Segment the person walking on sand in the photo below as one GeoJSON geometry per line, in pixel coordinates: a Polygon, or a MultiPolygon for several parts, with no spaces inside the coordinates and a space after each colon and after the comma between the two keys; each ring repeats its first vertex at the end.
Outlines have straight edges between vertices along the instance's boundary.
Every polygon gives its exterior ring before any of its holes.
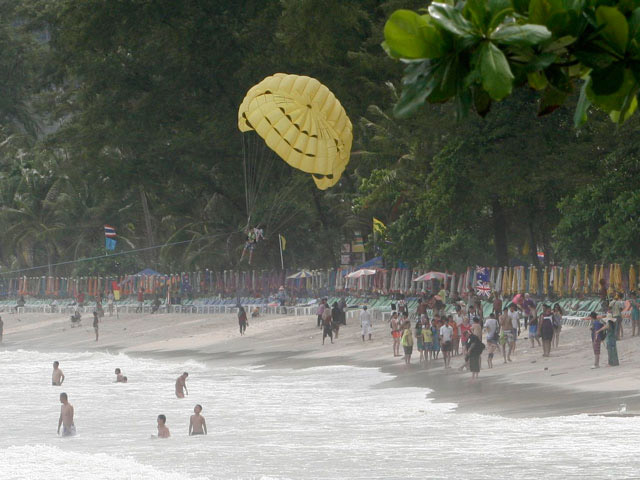
{"type": "Polygon", "coordinates": [[[363,343],[367,334],[370,342],[372,339],[372,318],[370,312],[368,312],[368,308],[365,304],[362,310],[360,313],[361,333],[363,343]]]}
{"type": "Polygon", "coordinates": [[[95,334],[95,341],[97,342],[99,338],[99,319],[98,312],[94,311],[93,314],[93,327],[95,334]]]}
{"type": "Polygon", "coordinates": [[[636,335],[640,334],[640,304],[638,300],[636,292],[632,292],[630,296],[630,310],[631,308],[630,316],[632,328],[632,336],[636,336],[636,335]]]}
{"type": "Polygon", "coordinates": [[[332,329],[334,337],[337,341],[339,335],[339,331],[341,323],[342,313],[338,303],[334,301],[333,306],[331,310],[332,325],[332,329]]]}
{"type": "Polygon", "coordinates": [[[60,393],[60,399],[61,407],[58,425],[57,430],[58,435],[60,435],[60,430],[61,426],[63,427],[62,436],[72,436],[76,434],[76,429],[74,423],[74,407],[68,402],[68,398],[67,394],[63,392],[64,393],[60,393]]]}
{"type": "Polygon", "coordinates": [[[433,342],[432,340],[431,353],[431,360],[437,360],[439,355],[440,349],[440,334],[439,329],[438,318],[437,316],[433,318],[431,327],[433,342]]]}
{"type": "Polygon", "coordinates": [[[539,329],[540,335],[542,339],[543,353],[543,357],[550,357],[551,344],[554,332],[553,321],[553,314],[550,306],[545,304],[543,307],[543,313],[539,320],[539,329]]]}
{"type": "Polygon", "coordinates": [[[559,304],[555,302],[553,309],[552,316],[553,314],[553,321],[554,333],[553,337],[552,346],[557,349],[559,346],[559,341],[560,333],[562,329],[563,317],[563,311],[559,304]]]}
{"type": "Polygon", "coordinates": [[[322,319],[322,325],[323,329],[322,342],[323,346],[325,344],[325,340],[327,336],[330,338],[332,345],[333,343],[332,314],[332,310],[327,307],[323,310],[322,319]]]}
{"type": "Polygon", "coordinates": [[[53,386],[61,386],[65,379],[65,377],[62,371],[59,367],[59,362],[54,360],[53,364],[52,383],[53,386]]]}
{"type": "Polygon", "coordinates": [[[190,417],[189,432],[189,436],[198,435],[207,435],[207,430],[205,418],[201,415],[202,409],[201,405],[197,404],[194,408],[194,414],[190,417]]]}
{"type": "Polygon", "coordinates": [[[401,342],[403,347],[404,353],[404,361],[406,365],[410,365],[411,357],[413,349],[413,339],[410,321],[406,321],[403,326],[404,330],[403,331],[402,338],[401,342]]]}
{"type": "Polygon", "coordinates": [[[439,332],[439,338],[444,361],[444,368],[446,369],[450,368],[450,363],[452,348],[453,328],[446,322],[440,327],[439,332]]]}
{"type": "Polygon", "coordinates": [[[588,318],[592,321],[591,332],[591,336],[592,344],[594,355],[594,365],[590,368],[595,369],[600,368],[599,363],[601,351],[601,344],[605,337],[605,332],[601,332],[601,330],[605,325],[600,320],[596,312],[592,312],[588,318]]]}
{"type": "Polygon", "coordinates": [[[517,309],[517,305],[513,302],[509,307],[508,315],[511,322],[511,329],[513,333],[513,346],[511,350],[515,354],[517,343],[517,339],[520,333],[520,326],[519,313],[517,309]]]}
{"type": "Polygon", "coordinates": [[[537,341],[538,346],[541,346],[541,342],[539,336],[539,321],[537,315],[529,316],[528,325],[528,336],[530,343],[531,348],[535,348],[535,344],[537,341]]]}
{"type": "Polygon", "coordinates": [[[433,332],[429,321],[425,313],[424,317],[422,329],[423,342],[424,352],[424,358],[425,362],[429,361],[433,352],[432,353],[433,343],[433,332]]]}
{"type": "Polygon", "coordinates": [[[485,330],[487,334],[488,356],[488,368],[491,369],[493,368],[493,363],[494,353],[497,349],[500,353],[499,338],[500,327],[494,313],[491,313],[485,323],[485,330]]]}
{"type": "Polygon", "coordinates": [[[500,344],[502,348],[503,357],[505,365],[509,361],[511,361],[510,357],[512,352],[513,346],[513,334],[511,326],[511,320],[508,315],[508,308],[504,308],[499,317],[499,322],[501,331],[500,334],[500,344]],[[507,354],[507,348],[508,350],[508,357],[507,354]]]}
{"type": "Polygon", "coordinates": [[[158,438],[169,438],[170,436],[170,432],[167,426],[166,425],[166,416],[162,414],[160,414],[157,418],[157,422],[158,438]]]}
{"type": "Polygon", "coordinates": [[[177,398],[184,398],[186,393],[188,396],[188,390],[186,386],[186,380],[188,376],[188,372],[185,372],[177,378],[175,385],[175,392],[177,398]]]}
{"type": "Polygon", "coordinates": [[[243,306],[239,305],[238,306],[238,310],[237,317],[238,317],[240,336],[244,336],[248,323],[247,316],[246,312],[243,306]]]}
{"type": "Polygon", "coordinates": [[[420,355],[419,362],[420,363],[424,362],[425,356],[424,337],[422,331],[423,327],[422,322],[419,317],[415,325],[415,338],[417,349],[420,355]]]}
{"type": "MultiPolygon", "coordinates": [[[[472,334],[469,339],[467,346],[467,355],[465,359],[467,361],[469,370],[472,372],[472,381],[477,380],[479,375],[480,369],[480,359],[481,355],[485,348],[485,346],[477,335],[472,334]]],[[[479,319],[476,318],[479,324],[479,319]]]]}
{"type": "Polygon", "coordinates": [[[391,334],[393,342],[393,353],[394,357],[400,356],[399,351],[400,343],[400,339],[402,335],[402,331],[401,330],[397,312],[394,311],[391,316],[390,322],[390,326],[391,334]]]}
{"type": "Polygon", "coordinates": [[[607,323],[596,332],[597,333],[606,332],[605,343],[607,348],[608,358],[608,366],[619,366],[619,362],[617,348],[616,319],[610,315],[604,318],[607,323]]]}

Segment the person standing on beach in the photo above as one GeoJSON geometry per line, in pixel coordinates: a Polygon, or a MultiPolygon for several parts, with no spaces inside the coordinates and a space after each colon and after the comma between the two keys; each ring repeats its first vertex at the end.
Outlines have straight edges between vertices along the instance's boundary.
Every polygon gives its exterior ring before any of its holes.
{"type": "Polygon", "coordinates": [[[450,362],[452,349],[453,329],[446,321],[440,328],[439,333],[439,338],[440,342],[444,360],[444,368],[446,369],[450,368],[450,362]]]}
{"type": "Polygon", "coordinates": [[[94,311],[93,314],[93,327],[95,334],[95,341],[97,342],[99,338],[99,321],[98,312],[94,311]]]}
{"type": "Polygon", "coordinates": [[[591,332],[591,336],[592,344],[594,355],[594,365],[590,368],[595,369],[599,368],[599,362],[601,350],[601,343],[604,339],[605,335],[604,333],[599,333],[604,326],[604,325],[600,320],[596,312],[591,312],[590,317],[587,317],[592,321],[591,332]]]}
{"type": "Polygon", "coordinates": [[[202,406],[198,404],[194,408],[194,414],[190,417],[189,432],[189,436],[198,435],[207,435],[207,430],[205,418],[201,414],[202,406]]]}
{"type": "Polygon", "coordinates": [[[372,339],[372,318],[370,312],[368,312],[368,307],[365,305],[360,313],[361,333],[363,343],[365,341],[365,337],[367,334],[370,342],[372,339]]]}
{"type": "Polygon", "coordinates": [[[184,372],[182,375],[177,378],[175,385],[175,392],[177,398],[184,398],[186,393],[188,396],[188,390],[186,386],[186,380],[188,376],[188,372],[184,372]]]}
{"type": "Polygon", "coordinates": [[[525,293],[524,300],[522,304],[522,308],[524,316],[524,328],[527,329],[529,322],[536,318],[536,305],[534,301],[530,297],[529,293],[525,293]]]}
{"type": "Polygon", "coordinates": [[[562,309],[558,303],[555,303],[553,309],[553,318],[554,334],[552,343],[553,347],[557,349],[559,345],[559,341],[560,333],[562,328],[563,320],[563,313],[562,309]]]}
{"type": "Polygon", "coordinates": [[[404,353],[404,361],[406,365],[410,365],[413,347],[413,339],[410,321],[406,321],[403,325],[404,330],[403,331],[401,342],[403,347],[404,353]]]}
{"type": "Polygon", "coordinates": [[[323,329],[322,344],[324,345],[326,337],[328,336],[333,344],[332,314],[332,310],[327,307],[323,310],[322,319],[322,325],[323,329]]]}
{"type": "Polygon", "coordinates": [[[508,314],[508,308],[504,308],[499,318],[499,321],[501,329],[501,341],[504,361],[505,365],[509,361],[511,361],[510,357],[514,347],[514,338],[512,328],[511,320],[508,314]],[[508,350],[508,356],[507,353],[507,348],[508,350]]]}
{"type": "Polygon", "coordinates": [[[169,438],[170,436],[170,432],[167,426],[166,425],[166,416],[162,414],[160,414],[157,418],[158,439],[159,438],[169,438]]]}
{"type": "Polygon", "coordinates": [[[324,311],[327,307],[325,304],[325,300],[326,299],[322,298],[318,306],[317,311],[317,328],[321,328],[322,324],[322,320],[324,311]]]}
{"type": "Polygon", "coordinates": [[[111,289],[107,297],[107,306],[110,318],[112,315],[113,317],[115,295],[114,297],[113,289],[112,291],[111,289]]]}
{"type": "Polygon", "coordinates": [[[238,317],[240,336],[244,336],[248,323],[247,316],[246,312],[243,306],[239,305],[238,306],[238,310],[237,317],[238,317]]]}
{"type": "Polygon", "coordinates": [[[632,327],[632,337],[640,334],[640,305],[638,301],[636,292],[631,292],[630,305],[631,310],[630,315],[632,327]]]}
{"type": "Polygon", "coordinates": [[[137,298],[138,304],[136,309],[136,313],[141,312],[143,311],[144,293],[143,289],[141,288],[140,288],[137,294],[137,298]]]}
{"type": "Polygon", "coordinates": [[[530,342],[531,348],[535,348],[536,341],[540,347],[541,345],[539,334],[539,322],[537,316],[534,315],[529,318],[528,333],[528,337],[530,342]]]}
{"type": "Polygon", "coordinates": [[[553,314],[550,306],[545,304],[543,307],[543,313],[539,320],[539,327],[540,335],[542,339],[543,353],[543,357],[550,357],[551,344],[553,337],[554,332],[553,321],[553,314]]]}
{"type": "Polygon", "coordinates": [[[53,364],[52,383],[53,386],[61,386],[65,379],[65,377],[62,371],[59,367],[59,362],[54,360],[53,364]]]}
{"type": "Polygon", "coordinates": [[[338,303],[334,301],[332,309],[331,308],[332,328],[333,334],[335,339],[338,339],[340,326],[342,322],[341,320],[342,316],[342,313],[338,303]]]}
{"type": "Polygon", "coordinates": [[[607,347],[608,359],[608,366],[619,366],[619,362],[617,350],[617,345],[616,322],[615,318],[609,315],[604,320],[608,321],[604,326],[599,329],[596,333],[606,332],[605,342],[607,347]]]}
{"type": "Polygon", "coordinates": [[[399,351],[400,341],[400,337],[403,335],[401,330],[397,312],[394,311],[391,316],[390,323],[391,334],[393,341],[393,353],[394,357],[400,356],[399,351]]]}
{"type": "Polygon", "coordinates": [[[63,392],[64,393],[60,393],[60,401],[62,405],[61,408],[57,431],[58,435],[60,434],[60,429],[62,425],[63,428],[62,436],[72,436],[76,434],[76,429],[74,423],[74,409],[72,405],[68,402],[68,398],[67,394],[63,392]]]}
{"type": "Polygon", "coordinates": [[[609,306],[612,315],[615,319],[617,340],[622,340],[624,335],[623,328],[622,315],[622,311],[624,308],[624,303],[622,300],[622,295],[618,292],[610,303],[609,306]]]}
{"type": "Polygon", "coordinates": [[[431,327],[432,335],[433,340],[431,350],[431,360],[435,360],[438,358],[440,350],[439,323],[439,317],[434,316],[431,327]]]}

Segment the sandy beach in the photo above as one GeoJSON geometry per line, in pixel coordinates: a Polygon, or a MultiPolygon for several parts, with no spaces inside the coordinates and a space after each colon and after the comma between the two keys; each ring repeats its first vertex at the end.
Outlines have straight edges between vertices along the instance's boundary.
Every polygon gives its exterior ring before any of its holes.
{"type": "Polygon", "coordinates": [[[640,377],[635,360],[640,351],[640,337],[627,337],[618,344],[620,367],[606,368],[606,348],[602,348],[601,369],[592,370],[593,358],[588,329],[581,327],[563,327],[559,350],[552,350],[551,358],[543,358],[541,347],[530,348],[529,341],[521,337],[513,363],[504,365],[501,356],[496,356],[494,369],[486,369],[486,351],[483,356],[482,369],[479,382],[471,382],[469,373],[457,371],[463,361],[462,356],[452,358],[452,369],[444,371],[442,359],[421,366],[415,354],[410,368],[404,365],[401,357],[393,358],[388,325],[380,322],[374,325],[373,341],[362,342],[357,320],[349,320],[334,344],[322,344],[322,336],[314,317],[268,316],[251,319],[246,336],[239,336],[236,315],[159,314],[121,315],[119,319],[107,316],[100,322],[100,340],[95,343],[91,316],[84,316],[81,326],[72,328],[67,315],[34,313],[30,314],[4,314],[4,341],[0,348],[60,352],[96,350],[158,358],[197,359],[210,365],[241,366],[259,366],[265,368],[305,368],[323,365],[346,365],[377,368],[393,375],[392,379],[380,384],[378,388],[417,386],[432,389],[431,397],[438,402],[456,403],[461,411],[520,417],[529,417],[611,412],[624,403],[631,412],[640,410],[640,396],[637,389],[640,377]]]}

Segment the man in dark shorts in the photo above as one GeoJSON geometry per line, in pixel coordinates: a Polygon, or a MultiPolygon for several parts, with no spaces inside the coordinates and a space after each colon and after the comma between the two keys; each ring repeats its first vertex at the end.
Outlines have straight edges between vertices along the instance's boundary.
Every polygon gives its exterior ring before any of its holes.
{"type": "Polygon", "coordinates": [[[440,332],[439,333],[440,337],[441,349],[443,353],[445,368],[450,368],[450,363],[452,347],[453,329],[448,323],[444,323],[440,328],[440,332]]]}
{"type": "Polygon", "coordinates": [[[327,306],[324,310],[322,316],[323,337],[322,340],[324,346],[326,336],[328,336],[333,344],[332,313],[331,309],[327,306]]]}

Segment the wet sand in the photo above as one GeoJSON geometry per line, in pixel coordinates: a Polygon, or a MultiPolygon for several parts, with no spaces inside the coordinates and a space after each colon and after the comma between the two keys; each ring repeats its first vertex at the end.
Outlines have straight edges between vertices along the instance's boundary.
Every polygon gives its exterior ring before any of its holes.
{"type": "Polygon", "coordinates": [[[321,331],[316,327],[316,317],[294,317],[268,316],[250,320],[246,336],[240,337],[235,315],[145,314],[105,317],[100,324],[100,341],[95,343],[91,317],[85,316],[81,326],[72,329],[67,316],[52,314],[4,314],[4,341],[0,348],[60,352],[96,350],[159,358],[192,358],[209,363],[213,369],[216,365],[259,366],[265,368],[305,368],[329,365],[347,365],[380,369],[392,377],[375,388],[422,387],[432,390],[429,395],[434,401],[458,404],[458,411],[518,417],[530,417],[612,412],[625,403],[629,413],[640,412],[640,372],[637,368],[637,358],[640,353],[640,337],[625,339],[617,344],[621,367],[606,367],[606,348],[602,347],[601,368],[592,371],[593,357],[588,329],[579,327],[562,329],[560,349],[552,351],[551,358],[542,358],[540,347],[530,348],[528,339],[520,338],[514,362],[504,365],[501,356],[496,355],[493,369],[488,371],[485,351],[479,380],[472,383],[469,373],[457,370],[463,362],[462,356],[453,357],[450,370],[444,370],[442,360],[418,365],[419,355],[414,355],[412,365],[405,366],[401,357],[393,357],[388,324],[375,323],[373,341],[362,342],[356,320],[350,320],[333,345],[328,342],[323,347],[321,331]]]}

